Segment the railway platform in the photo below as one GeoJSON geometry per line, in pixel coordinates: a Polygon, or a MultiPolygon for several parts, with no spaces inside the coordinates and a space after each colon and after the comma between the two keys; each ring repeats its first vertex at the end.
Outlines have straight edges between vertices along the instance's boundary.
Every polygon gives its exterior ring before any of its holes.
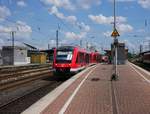
{"type": "Polygon", "coordinates": [[[128,62],[126,65],[120,65],[118,66],[118,70],[119,76],[117,81],[111,81],[110,79],[113,72],[113,66],[111,65],[103,65],[99,64],[88,68],[65,82],[63,84],[41,99],[34,104],[23,112],[21,113],[24,114],[150,114],[150,73],[128,62]]]}

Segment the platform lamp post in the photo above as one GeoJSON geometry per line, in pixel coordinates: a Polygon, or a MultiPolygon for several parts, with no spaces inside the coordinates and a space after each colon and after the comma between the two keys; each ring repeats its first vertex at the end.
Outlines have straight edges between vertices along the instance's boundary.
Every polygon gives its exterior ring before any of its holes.
{"type": "Polygon", "coordinates": [[[118,79],[117,66],[117,62],[118,64],[117,59],[118,58],[117,55],[118,42],[118,38],[116,38],[120,36],[116,28],[116,1],[114,0],[114,20],[113,33],[112,31],[111,37],[115,38],[114,39],[113,48],[115,53],[114,56],[115,56],[114,59],[114,73],[112,74],[111,81],[113,80],[117,80],[118,79]]]}

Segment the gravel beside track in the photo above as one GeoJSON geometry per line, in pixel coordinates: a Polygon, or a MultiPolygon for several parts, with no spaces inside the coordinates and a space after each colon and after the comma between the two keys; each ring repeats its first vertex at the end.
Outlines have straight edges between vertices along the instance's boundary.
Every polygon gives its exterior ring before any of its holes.
{"type": "Polygon", "coordinates": [[[150,64],[148,64],[137,62],[133,62],[134,64],[148,71],[150,71],[150,64]]]}
{"type": "Polygon", "coordinates": [[[30,81],[37,80],[42,78],[46,78],[44,77],[47,76],[51,75],[52,69],[51,65],[49,64],[44,64],[40,65],[32,65],[16,67],[17,66],[13,67],[6,67],[8,68],[2,67],[0,69],[0,90],[2,91],[10,88],[16,86],[20,85],[24,83],[26,83],[30,81]]]}
{"type": "MultiPolygon", "coordinates": [[[[15,90],[12,90],[17,92],[14,92],[13,96],[17,96],[18,94],[18,99],[17,97],[14,101],[7,104],[0,108],[0,114],[18,114],[20,113],[34,103],[41,98],[54,89],[66,80],[69,78],[60,78],[57,76],[52,76],[50,77],[45,80],[44,80],[43,79],[43,83],[38,85],[39,86],[40,87],[35,87],[37,86],[36,84],[30,84],[32,83],[24,85],[24,87],[20,87],[20,90],[17,89],[19,88],[15,88],[15,90]],[[23,91],[26,90],[27,92],[23,91]],[[22,95],[19,94],[23,93],[22,94],[22,95]],[[44,81],[45,81],[45,85],[44,82],[44,81]],[[29,91],[28,89],[29,87],[29,91]]],[[[0,95],[9,94],[8,90],[7,92],[0,93],[0,95]]],[[[39,81],[41,81],[40,79],[39,81]]]]}

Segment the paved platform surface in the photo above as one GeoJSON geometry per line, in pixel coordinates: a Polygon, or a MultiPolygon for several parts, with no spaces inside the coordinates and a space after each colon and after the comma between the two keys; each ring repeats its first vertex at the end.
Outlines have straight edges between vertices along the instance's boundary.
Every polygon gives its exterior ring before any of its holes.
{"type": "Polygon", "coordinates": [[[120,80],[111,82],[110,79],[111,75],[113,71],[111,70],[113,69],[112,65],[101,65],[99,64],[85,72],[75,81],[60,95],[50,104],[42,111],[41,110],[40,114],[150,114],[150,88],[149,77],[150,77],[149,73],[146,73],[136,68],[128,63],[127,65],[119,65],[118,68],[119,77],[117,78],[120,80]]]}

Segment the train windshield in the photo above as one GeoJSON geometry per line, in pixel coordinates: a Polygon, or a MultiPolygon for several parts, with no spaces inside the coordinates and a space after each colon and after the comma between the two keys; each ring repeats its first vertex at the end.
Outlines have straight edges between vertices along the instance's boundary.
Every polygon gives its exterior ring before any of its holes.
{"type": "Polygon", "coordinates": [[[71,63],[72,57],[72,51],[66,51],[58,50],[57,52],[56,59],[56,63],[71,63]]]}

